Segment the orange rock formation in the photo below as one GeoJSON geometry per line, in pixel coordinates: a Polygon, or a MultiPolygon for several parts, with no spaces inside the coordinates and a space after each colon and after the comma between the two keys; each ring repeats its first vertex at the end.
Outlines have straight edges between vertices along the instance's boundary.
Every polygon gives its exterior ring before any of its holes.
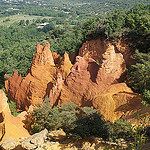
{"type": "Polygon", "coordinates": [[[78,56],[75,65],[73,66],[70,74],[66,79],[63,84],[61,93],[59,98],[59,102],[62,103],[72,102],[81,106],[94,106],[94,108],[98,109],[103,116],[107,120],[113,121],[119,118],[128,111],[123,109],[119,109],[124,105],[129,108],[128,112],[133,110],[128,107],[131,107],[131,105],[135,107],[140,106],[140,108],[142,107],[141,100],[141,99],[138,95],[133,93],[131,89],[124,83],[118,83],[118,79],[121,77],[125,70],[125,65],[123,59],[123,57],[117,53],[118,54],[113,53],[114,51],[112,46],[110,46],[104,54],[105,60],[101,65],[101,66],[97,64],[94,60],[90,58],[86,58],[78,56]],[[113,60],[117,60],[118,64],[113,60]],[[108,63],[108,60],[112,60],[110,61],[108,63]],[[110,57],[108,54],[109,51],[110,57]]]}
{"type": "Polygon", "coordinates": [[[123,39],[123,38],[120,40],[116,41],[113,45],[109,42],[102,38],[98,38],[93,40],[87,41],[85,42],[79,50],[79,56],[90,58],[92,58],[100,63],[102,63],[103,58],[102,55],[105,52],[109,45],[111,45],[113,46],[116,53],[120,53],[122,54],[126,64],[128,66],[133,64],[133,60],[131,59],[131,55],[133,55],[133,52],[131,52],[128,44],[127,40],[123,39]]]}
{"type": "Polygon", "coordinates": [[[133,93],[131,89],[124,83],[120,83],[125,78],[126,66],[132,64],[132,60],[130,58],[131,52],[127,48],[127,46],[122,44],[120,40],[117,45],[113,45],[109,42],[105,42],[105,40],[98,38],[99,39],[88,41],[82,45],[79,51],[79,56],[76,57],[76,61],[72,68],[71,63],[67,54],[65,53],[63,59],[55,66],[55,59],[59,57],[55,54],[54,60],[51,53],[49,50],[50,45],[48,44],[44,47],[40,45],[37,46],[37,50],[33,58],[32,64],[28,74],[24,80],[15,70],[13,77],[7,78],[6,79],[5,85],[9,98],[17,102],[17,104],[20,108],[24,109],[29,107],[29,105],[34,105],[42,101],[42,98],[49,94],[50,102],[53,105],[57,105],[63,103],[72,102],[78,105],[83,106],[92,106],[100,111],[106,120],[114,121],[116,119],[122,117],[130,118],[136,110],[140,111],[143,107],[141,104],[141,99],[138,94],[133,93]]]}
{"type": "Polygon", "coordinates": [[[135,112],[140,111],[145,108],[141,103],[142,100],[138,94],[133,93],[131,89],[124,83],[120,83],[125,76],[126,64],[130,66],[133,62],[129,56],[131,56],[131,52],[125,46],[121,47],[121,43],[120,42],[118,48],[110,43],[98,38],[99,39],[88,41],[83,44],[79,51],[79,56],[76,57],[76,62],[72,68],[70,75],[66,79],[63,84],[61,93],[59,98],[59,102],[62,103],[73,102],[81,106],[93,106],[100,111],[106,120],[114,121],[115,119],[122,118],[128,118],[133,117],[135,112]],[[125,109],[122,108],[125,106],[125,109]]]}
{"type": "Polygon", "coordinates": [[[23,128],[23,124],[21,120],[17,117],[12,116],[7,102],[7,97],[6,97],[4,92],[1,89],[0,92],[0,143],[1,143],[6,139],[8,138],[14,140],[19,140],[20,137],[26,137],[30,136],[28,132],[23,128]]]}
{"type": "Polygon", "coordinates": [[[5,84],[5,88],[9,99],[14,101],[15,102],[16,102],[18,107],[23,110],[27,110],[30,105],[34,105],[38,103],[44,101],[41,99],[45,97],[45,96],[50,94],[50,90],[52,89],[53,83],[55,83],[56,78],[58,71],[62,74],[64,78],[70,73],[70,69],[72,66],[67,56],[67,53],[65,53],[64,58],[60,65],[61,66],[55,66],[55,64],[50,49],[50,45],[48,42],[44,48],[42,45],[37,45],[37,49],[33,57],[33,59],[30,70],[28,70],[28,75],[24,78],[22,78],[20,74],[19,76],[17,71],[15,71],[12,77],[6,79],[5,84]]]}

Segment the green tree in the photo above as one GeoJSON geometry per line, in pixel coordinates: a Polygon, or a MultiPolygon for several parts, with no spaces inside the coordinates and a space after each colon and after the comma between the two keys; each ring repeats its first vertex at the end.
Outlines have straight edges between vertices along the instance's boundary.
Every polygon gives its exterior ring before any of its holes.
{"type": "Polygon", "coordinates": [[[48,22],[48,19],[46,18],[44,18],[40,21],[43,23],[48,22]]]}
{"type": "Polygon", "coordinates": [[[26,25],[29,25],[29,20],[26,20],[26,25]]]}
{"type": "Polygon", "coordinates": [[[34,110],[35,124],[34,123],[32,132],[38,132],[46,128],[49,130],[52,130],[61,128],[66,132],[68,136],[72,136],[76,138],[83,138],[89,136],[96,136],[104,138],[108,138],[109,134],[107,128],[107,124],[106,126],[105,121],[103,121],[101,117],[103,117],[96,111],[98,110],[91,108],[93,107],[80,107],[72,103],[63,104],[60,106],[55,106],[54,108],[50,109],[50,105],[48,101],[47,102],[45,101],[46,102],[38,105],[38,109],[34,110]]]}
{"type": "Polygon", "coordinates": [[[20,20],[19,25],[25,25],[25,21],[24,20],[20,20]]]}
{"type": "Polygon", "coordinates": [[[140,93],[144,95],[145,99],[149,102],[149,97],[150,99],[149,95],[150,89],[150,53],[139,53],[137,50],[136,53],[133,57],[136,61],[136,64],[131,66],[128,70],[128,83],[132,88],[134,91],[140,93]]]}

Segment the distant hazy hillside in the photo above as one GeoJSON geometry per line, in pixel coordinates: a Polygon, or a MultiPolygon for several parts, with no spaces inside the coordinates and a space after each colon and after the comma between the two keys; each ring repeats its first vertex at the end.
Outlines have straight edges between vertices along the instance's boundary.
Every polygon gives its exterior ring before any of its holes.
{"type": "Polygon", "coordinates": [[[50,11],[66,13],[66,14],[70,13],[74,15],[83,15],[82,17],[83,19],[83,16],[88,16],[86,17],[92,16],[96,14],[97,15],[99,14],[108,12],[108,11],[120,8],[125,8],[127,9],[134,6],[135,4],[139,3],[143,3],[150,4],[150,1],[148,0],[103,0],[48,0],[37,0],[39,1],[33,0],[10,0],[6,1],[4,0],[0,0],[0,16],[3,15],[10,15],[19,13],[37,15],[54,16],[53,14],[48,11],[50,11]],[[45,10],[45,14],[41,12],[45,10]]]}

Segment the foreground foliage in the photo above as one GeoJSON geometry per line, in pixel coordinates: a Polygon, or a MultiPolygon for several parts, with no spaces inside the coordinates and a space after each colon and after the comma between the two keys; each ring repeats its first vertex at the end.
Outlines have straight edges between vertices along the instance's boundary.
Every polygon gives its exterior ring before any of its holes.
{"type": "Polygon", "coordinates": [[[68,137],[72,137],[76,139],[80,139],[91,136],[103,138],[105,140],[116,141],[116,139],[118,139],[122,138],[130,142],[128,143],[127,143],[129,147],[133,148],[142,147],[146,140],[146,134],[148,135],[146,130],[144,129],[149,128],[146,124],[145,121],[145,117],[141,122],[139,117],[138,112],[135,114],[137,117],[138,122],[137,126],[132,126],[132,124],[122,120],[117,120],[113,123],[104,121],[102,115],[99,114],[97,110],[96,110],[91,107],[80,107],[72,103],[63,104],[60,106],[55,106],[55,107],[51,109],[49,104],[48,101],[38,105],[38,108],[35,110],[33,115],[35,119],[35,122],[32,128],[31,132],[34,133],[39,132],[44,129],[47,128],[49,131],[54,130],[61,128],[66,132],[67,136],[68,137]]]}
{"type": "Polygon", "coordinates": [[[46,128],[49,130],[55,130],[61,128],[69,135],[67,136],[72,136],[76,138],[83,138],[87,136],[99,136],[106,139],[108,136],[107,124],[102,120],[102,116],[96,110],[91,107],[80,107],[72,103],[70,103],[64,104],[58,107],[59,106],[56,106],[52,109],[51,110],[48,103],[43,103],[45,104],[40,104],[38,105],[38,109],[34,110],[35,123],[33,126],[32,132],[38,132],[46,128]]]}

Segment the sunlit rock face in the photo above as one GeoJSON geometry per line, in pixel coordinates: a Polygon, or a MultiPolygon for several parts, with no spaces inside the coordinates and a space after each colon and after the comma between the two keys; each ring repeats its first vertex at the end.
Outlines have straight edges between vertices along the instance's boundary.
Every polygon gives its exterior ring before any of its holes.
{"type": "Polygon", "coordinates": [[[115,51],[115,53],[121,53],[126,64],[128,66],[132,65],[134,63],[132,57],[131,59],[131,55],[133,55],[133,54],[132,50],[131,52],[128,44],[128,40],[123,38],[114,42],[113,41],[113,45],[111,42],[107,41],[103,38],[98,38],[93,40],[87,41],[85,42],[79,50],[79,56],[90,58],[92,58],[97,61],[101,64],[103,59],[103,54],[107,51],[105,50],[109,48],[107,47],[113,46],[113,48],[115,51]]]}
{"type": "Polygon", "coordinates": [[[139,111],[143,107],[141,103],[141,99],[139,95],[134,93],[125,83],[120,83],[124,80],[126,69],[126,65],[131,65],[134,61],[128,56],[131,56],[131,53],[126,45],[122,47],[121,43],[118,43],[118,49],[116,45],[113,45],[109,42],[105,42],[105,40],[99,38],[95,40],[87,41],[82,46],[79,51],[79,56],[76,57],[76,61],[71,70],[71,72],[64,82],[62,88],[58,103],[63,103],[72,102],[81,106],[92,106],[97,109],[98,109],[100,113],[104,116],[105,120],[113,121],[119,118],[123,117],[128,116],[128,118],[134,114],[133,112],[139,111]],[[123,109],[124,105],[126,107],[123,109]]]}
{"type": "MultiPolygon", "coordinates": [[[[141,99],[139,95],[134,93],[125,83],[123,83],[125,77],[126,67],[132,64],[133,60],[129,57],[132,53],[130,51],[127,46],[121,43],[123,41],[118,41],[117,45],[107,42],[103,39],[98,38],[94,40],[88,41],[82,45],[82,46],[79,50],[79,56],[76,57],[74,65],[71,64],[69,57],[67,53],[65,53],[63,59],[58,54],[49,52],[50,46],[48,42],[45,47],[38,45],[36,53],[34,55],[32,63],[27,75],[24,79],[15,71],[13,76],[9,78],[6,78],[5,85],[6,91],[10,99],[16,102],[19,108],[26,111],[29,107],[31,105],[35,106],[37,103],[42,102],[44,97],[48,96],[52,107],[63,103],[72,102],[80,106],[92,106],[97,109],[104,116],[105,120],[113,121],[119,118],[130,118],[134,112],[144,108],[141,104],[141,99]]],[[[75,58],[71,58],[72,61],[75,58]]]]}
{"type": "Polygon", "coordinates": [[[50,49],[50,45],[48,42],[44,48],[42,45],[37,45],[37,49],[33,57],[32,63],[30,68],[26,77],[24,78],[19,75],[17,71],[15,71],[12,77],[6,79],[5,84],[6,91],[9,99],[17,103],[18,108],[22,110],[27,110],[30,105],[35,105],[40,102],[42,102],[45,97],[50,94],[50,90],[52,89],[54,83],[55,83],[57,76],[58,73],[62,74],[63,78],[66,78],[70,72],[70,67],[71,69],[72,65],[66,52],[63,59],[59,65],[55,66],[56,54],[54,58],[54,60],[50,49]]]}
{"type": "Polygon", "coordinates": [[[1,89],[0,91],[0,144],[6,139],[8,138],[14,140],[19,140],[20,137],[28,137],[29,135],[28,131],[25,129],[23,127],[24,124],[20,121],[22,120],[17,117],[12,116],[10,111],[9,106],[7,102],[7,97],[6,97],[4,92],[1,89]]]}

